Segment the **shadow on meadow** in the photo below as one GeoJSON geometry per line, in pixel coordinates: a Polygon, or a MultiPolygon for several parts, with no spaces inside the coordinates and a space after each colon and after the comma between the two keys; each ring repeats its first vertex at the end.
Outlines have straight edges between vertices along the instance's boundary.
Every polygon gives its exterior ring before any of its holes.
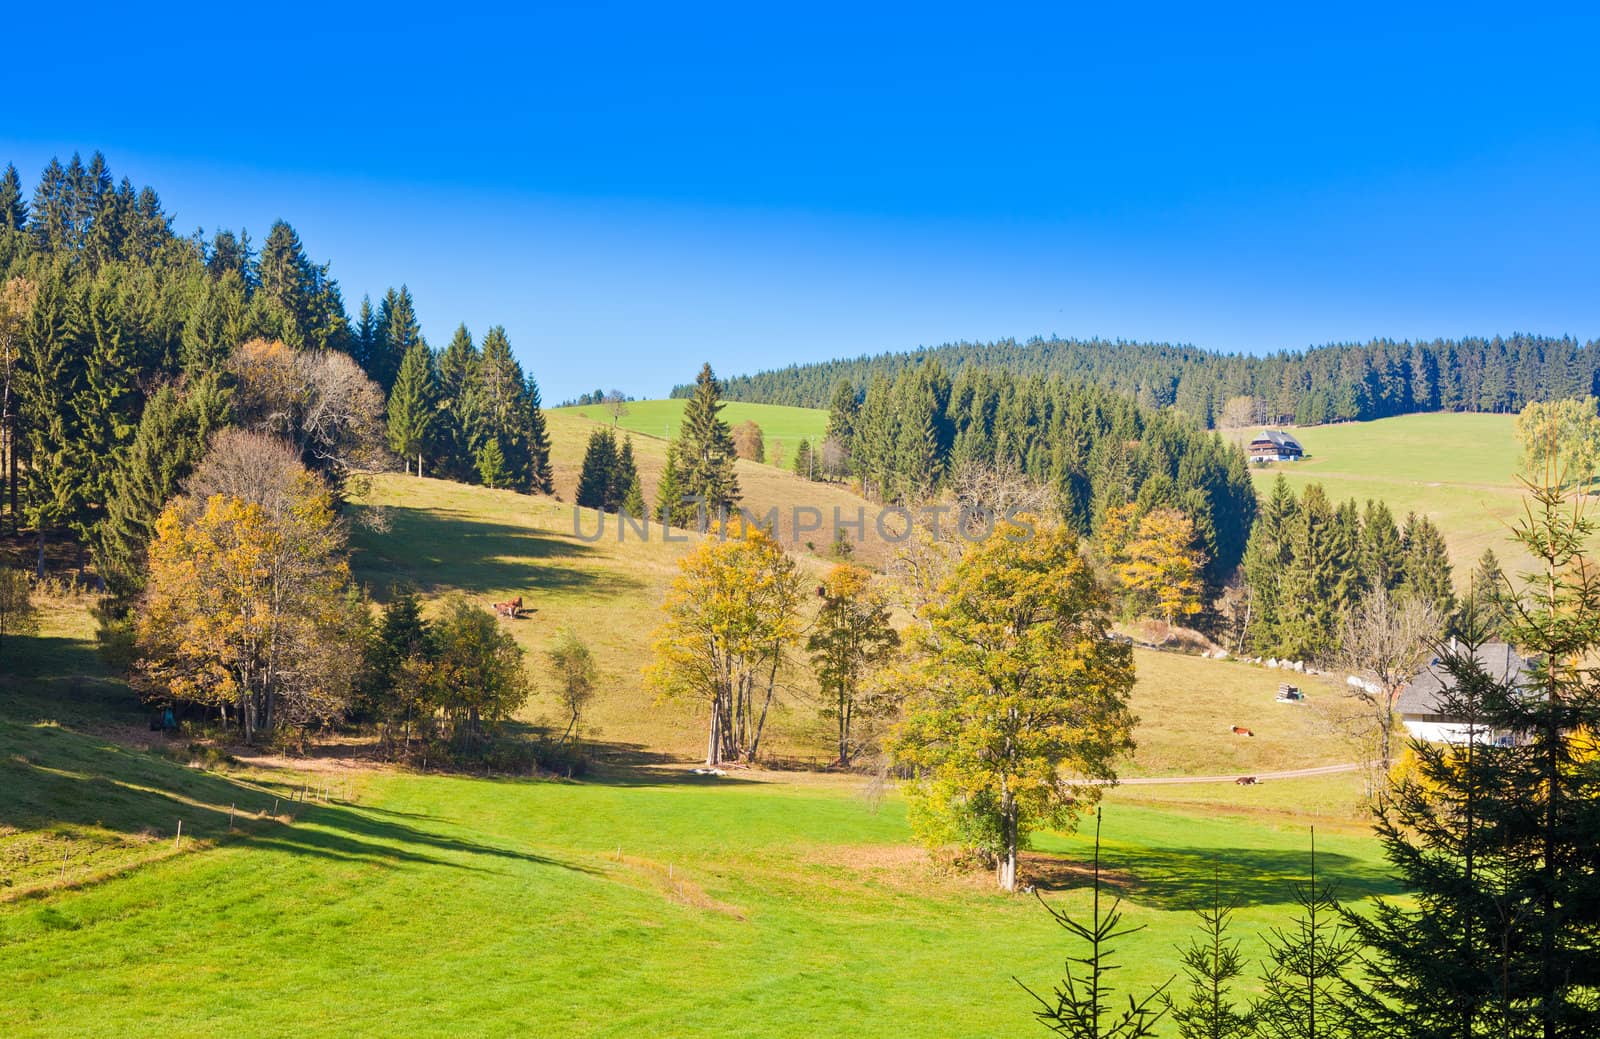
{"type": "Polygon", "coordinates": [[[248,779],[197,769],[156,752],[142,751],[55,725],[0,721],[0,841],[0,860],[9,886],[20,881],[20,891],[50,879],[65,847],[74,860],[121,866],[167,849],[182,819],[184,838],[239,843],[301,855],[386,866],[429,865],[484,871],[498,861],[513,860],[588,872],[587,868],[517,848],[454,837],[423,825],[428,818],[340,803],[296,802],[303,783],[297,774],[269,769],[248,779]]]}
{"type": "MultiPolygon", "coordinates": [[[[1295,899],[1296,886],[1306,883],[1310,862],[1309,845],[1303,849],[1163,847],[1108,845],[1101,849],[1102,884],[1128,902],[1174,912],[1209,907],[1215,894],[1225,903],[1241,907],[1291,904],[1295,899]]],[[[1319,848],[1316,856],[1319,883],[1330,883],[1340,899],[1352,902],[1375,896],[1400,894],[1401,886],[1376,863],[1319,848]]],[[[1087,861],[1073,857],[1030,860],[1029,877],[1043,892],[1084,889],[1093,882],[1087,861]]]]}
{"type": "Polygon", "coordinates": [[[615,594],[643,587],[639,581],[615,572],[563,565],[561,561],[594,558],[595,550],[587,544],[529,527],[484,521],[459,510],[385,506],[387,530],[380,534],[364,528],[362,518],[372,507],[352,506],[355,517],[351,538],[353,574],[380,601],[385,601],[396,583],[408,584],[429,595],[455,591],[471,594],[574,590],[615,594]]]}

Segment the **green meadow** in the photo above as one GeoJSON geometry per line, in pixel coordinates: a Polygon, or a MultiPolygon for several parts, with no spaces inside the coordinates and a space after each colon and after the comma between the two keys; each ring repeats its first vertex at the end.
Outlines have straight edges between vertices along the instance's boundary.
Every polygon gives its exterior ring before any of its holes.
{"type": "Polygon", "coordinates": [[[1514,435],[1514,417],[1508,415],[1438,413],[1293,429],[1308,454],[1301,462],[1276,464],[1252,470],[1258,491],[1265,492],[1281,472],[1298,493],[1307,483],[1320,482],[1333,500],[1385,500],[1399,523],[1412,511],[1431,517],[1445,535],[1458,584],[1462,585],[1483,549],[1491,546],[1504,564],[1525,565],[1528,559],[1507,541],[1508,526],[1522,515],[1522,488],[1516,477],[1521,452],[1514,435]]]}
{"type": "MultiPolygon", "coordinates": [[[[801,439],[807,439],[815,446],[825,435],[828,417],[826,410],[734,401],[725,403],[721,415],[732,427],[752,420],[762,428],[769,463],[791,465],[795,449],[801,439]],[[773,458],[775,444],[780,452],[781,458],[773,458]]],[[[630,401],[625,405],[627,412],[616,423],[621,429],[647,436],[668,440],[677,433],[685,403],[683,399],[630,401]]],[[[553,409],[555,413],[571,413],[605,425],[614,421],[607,405],[587,405],[553,409]]]]}
{"type": "MultiPolygon", "coordinates": [[[[603,679],[587,724],[599,764],[582,782],[401,771],[359,760],[337,739],[306,757],[219,751],[150,733],[129,689],[96,654],[87,598],[47,598],[40,634],[6,640],[0,706],[0,1035],[31,1036],[450,1036],[534,1033],[564,1036],[794,1036],[885,1033],[934,1037],[1026,1034],[1036,1027],[1019,980],[1046,992],[1072,949],[1035,898],[997,894],[989,874],[952,868],[915,845],[895,786],[869,775],[818,773],[827,742],[804,684],[788,688],[770,726],[778,768],[704,779],[689,772],[705,723],[691,704],[658,703],[640,681],[661,596],[687,543],[581,539],[562,500],[392,475],[377,478],[351,511],[355,577],[381,602],[397,584],[417,588],[431,604],[456,593],[484,603],[521,594],[532,612],[508,626],[537,674],[543,648],[566,625],[592,644],[603,679]]],[[[1135,988],[1165,981],[1214,881],[1240,906],[1239,937],[1258,956],[1262,929],[1286,922],[1316,826],[1320,864],[1352,900],[1395,891],[1360,813],[1358,778],[1341,773],[1240,787],[1230,783],[1134,783],[1107,793],[1103,821],[1106,882],[1142,931],[1120,944],[1119,985],[1135,988]]],[[[1345,704],[1338,686],[1309,678],[1307,706],[1273,704],[1278,674],[1243,664],[1138,650],[1138,750],[1123,774],[1138,779],[1268,773],[1356,760],[1339,734],[1345,704]]],[[[1086,910],[1089,834],[1039,833],[1022,869],[1051,905],[1086,910]]],[[[845,490],[743,462],[740,476],[758,503],[854,501],[845,490]]],[[[567,497],[590,420],[554,413],[558,494],[567,497]]],[[[538,727],[556,708],[542,687],[520,720],[538,727]]],[[[659,444],[638,441],[646,479],[659,467],[659,444]]],[[[818,574],[830,561],[801,547],[801,565],[818,574]]]]}

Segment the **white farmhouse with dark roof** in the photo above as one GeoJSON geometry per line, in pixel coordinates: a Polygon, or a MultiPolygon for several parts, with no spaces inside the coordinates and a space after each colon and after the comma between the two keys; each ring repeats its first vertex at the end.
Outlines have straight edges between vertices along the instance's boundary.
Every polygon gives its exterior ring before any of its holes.
{"type": "MultiPolygon", "coordinates": [[[[1427,741],[1460,744],[1469,740],[1469,726],[1464,719],[1447,714],[1443,696],[1455,686],[1455,679],[1436,658],[1406,685],[1397,699],[1396,708],[1411,736],[1427,741]]],[[[1480,646],[1474,655],[1486,674],[1497,682],[1522,684],[1531,664],[1506,643],[1492,642],[1480,646]]],[[[1509,734],[1479,728],[1477,735],[1478,743],[1497,742],[1509,734]]]]}
{"type": "Polygon", "coordinates": [[[1303,456],[1303,449],[1297,440],[1286,432],[1265,428],[1249,445],[1248,454],[1252,462],[1297,461],[1303,456]]]}

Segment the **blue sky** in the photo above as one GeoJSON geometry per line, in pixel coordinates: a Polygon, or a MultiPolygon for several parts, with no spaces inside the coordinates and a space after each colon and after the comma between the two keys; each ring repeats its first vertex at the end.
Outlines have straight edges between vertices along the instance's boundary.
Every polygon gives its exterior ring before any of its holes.
{"type": "Polygon", "coordinates": [[[0,150],[31,182],[50,155],[104,149],[115,173],[158,188],[181,229],[246,226],[260,242],[273,218],[290,219],[317,260],[330,260],[350,306],[401,281],[412,287],[429,340],[442,345],[455,325],[503,324],[552,403],[598,385],[656,397],[709,360],[722,373],[955,340],[1051,334],[1166,340],[1250,353],[1338,340],[1532,332],[1600,337],[1600,84],[1592,68],[1600,16],[1578,7],[1285,6],[1220,13],[1204,6],[891,7],[616,5],[583,3],[499,13],[464,3],[425,13],[400,6],[89,11],[57,44],[7,49],[0,150]]]}

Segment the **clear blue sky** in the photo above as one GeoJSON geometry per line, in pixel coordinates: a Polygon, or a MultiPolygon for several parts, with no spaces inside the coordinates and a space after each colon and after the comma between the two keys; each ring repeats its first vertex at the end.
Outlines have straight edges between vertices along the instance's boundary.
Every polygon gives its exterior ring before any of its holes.
{"type": "Polygon", "coordinates": [[[1600,337],[1600,15],[1540,6],[1277,5],[1252,12],[1059,3],[1031,10],[995,4],[867,10],[870,5],[573,5],[514,15],[479,13],[466,4],[352,10],[325,3],[289,15],[267,6],[83,13],[58,33],[34,22],[51,16],[41,7],[9,20],[31,42],[6,50],[0,150],[31,182],[50,155],[103,148],[115,173],[158,188],[181,229],[246,226],[259,243],[273,218],[290,219],[317,260],[330,261],[350,305],[404,281],[414,290],[429,341],[442,345],[456,323],[503,324],[551,403],[597,385],[657,396],[709,359],[721,373],[961,339],[1050,334],[1165,340],[1254,352],[1338,340],[1532,332],[1600,337]]]}

